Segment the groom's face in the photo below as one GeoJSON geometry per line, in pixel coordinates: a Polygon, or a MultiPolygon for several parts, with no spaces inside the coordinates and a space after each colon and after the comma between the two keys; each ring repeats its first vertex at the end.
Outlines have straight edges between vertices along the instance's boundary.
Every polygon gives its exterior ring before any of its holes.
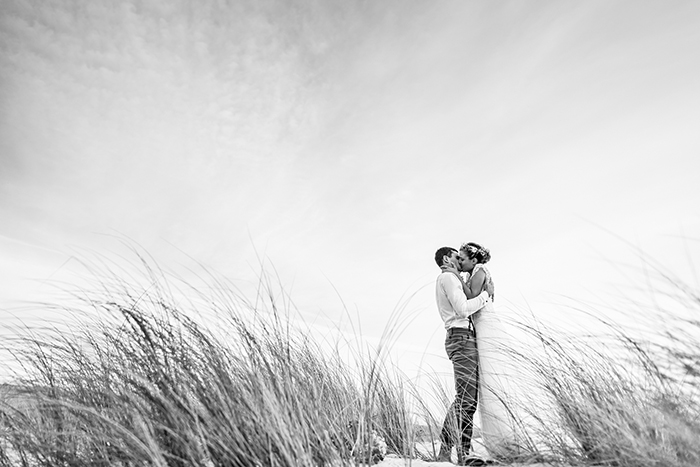
{"type": "Polygon", "coordinates": [[[460,270],[460,260],[458,252],[454,251],[453,250],[448,258],[447,256],[447,261],[444,263],[448,266],[450,266],[458,270],[460,270]]]}

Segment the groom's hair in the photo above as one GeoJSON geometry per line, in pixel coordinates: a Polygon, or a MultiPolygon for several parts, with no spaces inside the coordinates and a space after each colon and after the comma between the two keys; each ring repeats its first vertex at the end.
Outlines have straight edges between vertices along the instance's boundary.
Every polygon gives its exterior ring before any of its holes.
{"type": "Polygon", "coordinates": [[[445,246],[438,249],[435,254],[435,260],[438,266],[443,266],[443,257],[445,256],[449,256],[453,253],[451,252],[456,252],[458,251],[454,248],[445,246]]]}

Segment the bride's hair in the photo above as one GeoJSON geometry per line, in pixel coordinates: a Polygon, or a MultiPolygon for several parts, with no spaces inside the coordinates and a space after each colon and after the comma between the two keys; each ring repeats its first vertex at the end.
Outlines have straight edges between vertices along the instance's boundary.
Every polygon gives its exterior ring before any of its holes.
{"type": "Polygon", "coordinates": [[[472,259],[476,258],[477,262],[483,264],[487,263],[491,258],[490,251],[486,248],[476,243],[472,242],[468,242],[461,246],[460,250],[465,252],[468,258],[472,259]]]}

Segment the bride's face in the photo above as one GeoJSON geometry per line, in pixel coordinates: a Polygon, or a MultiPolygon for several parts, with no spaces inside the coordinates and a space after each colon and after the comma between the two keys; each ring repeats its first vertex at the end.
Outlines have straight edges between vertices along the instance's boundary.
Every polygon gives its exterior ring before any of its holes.
{"type": "Polygon", "coordinates": [[[464,272],[471,272],[474,268],[477,261],[476,258],[470,259],[464,251],[459,251],[459,260],[460,270],[464,272]]]}

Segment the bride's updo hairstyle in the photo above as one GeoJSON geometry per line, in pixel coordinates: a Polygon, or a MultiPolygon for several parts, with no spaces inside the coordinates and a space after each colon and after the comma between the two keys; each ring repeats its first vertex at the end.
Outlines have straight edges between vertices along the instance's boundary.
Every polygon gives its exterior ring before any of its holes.
{"type": "Polygon", "coordinates": [[[491,258],[490,251],[486,248],[476,243],[472,242],[468,242],[461,246],[460,250],[465,252],[469,259],[476,259],[478,264],[484,264],[488,262],[491,258]]]}

